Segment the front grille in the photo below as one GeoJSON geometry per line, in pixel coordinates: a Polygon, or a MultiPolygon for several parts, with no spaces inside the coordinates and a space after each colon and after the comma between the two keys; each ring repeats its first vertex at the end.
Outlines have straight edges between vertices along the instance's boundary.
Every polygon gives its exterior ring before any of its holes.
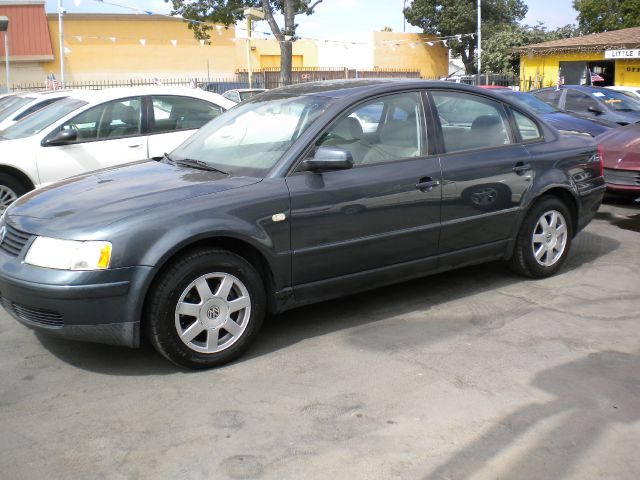
{"type": "Polygon", "coordinates": [[[5,223],[4,226],[5,230],[5,234],[0,244],[0,249],[9,254],[16,257],[20,254],[25,245],[30,239],[32,235],[21,231],[5,223]]]}
{"type": "Polygon", "coordinates": [[[63,319],[62,315],[56,312],[30,307],[13,302],[3,297],[0,297],[0,302],[5,309],[20,319],[31,323],[48,327],[63,327],[63,319]]]}
{"type": "Polygon", "coordinates": [[[619,185],[640,186],[640,171],[611,169],[605,168],[604,173],[605,182],[619,185]]]}

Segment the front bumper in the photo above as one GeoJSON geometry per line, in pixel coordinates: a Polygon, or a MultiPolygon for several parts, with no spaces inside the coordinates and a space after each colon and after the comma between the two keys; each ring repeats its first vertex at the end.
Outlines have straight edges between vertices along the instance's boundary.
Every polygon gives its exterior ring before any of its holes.
{"type": "Polygon", "coordinates": [[[144,287],[152,272],[152,267],[133,267],[94,272],[73,272],[48,269],[17,263],[15,259],[8,259],[3,254],[0,263],[0,301],[5,310],[19,322],[31,328],[65,338],[138,348],[140,341],[140,319],[144,287]]]}

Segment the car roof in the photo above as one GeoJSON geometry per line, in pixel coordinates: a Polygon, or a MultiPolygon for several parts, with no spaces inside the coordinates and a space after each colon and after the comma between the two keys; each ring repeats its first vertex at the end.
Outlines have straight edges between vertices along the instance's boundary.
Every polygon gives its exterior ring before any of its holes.
{"type": "Polygon", "coordinates": [[[382,93],[396,89],[416,89],[433,88],[457,90],[464,90],[498,98],[491,90],[483,89],[463,84],[444,81],[432,81],[416,79],[391,79],[360,79],[338,80],[329,80],[314,82],[307,82],[269,90],[261,95],[260,99],[267,99],[281,95],[311,95],[338,98],[356,97],[366,93],[374,93],[378,90],[382,93]]]}
{"type": "Polygon", "coordinates": [[[81,89],[71,90],[67,92],[66,96],[92,103],[99,103],[105,101],[132,96],[151,95],[179,95],[200,98],[214,102],[226,108],[230,108],[236,104],[218,94],[198,89],[184,87],[162,86],[134,86],[132,87],[118,87],[99,90],[89,90],[81,89]]]}

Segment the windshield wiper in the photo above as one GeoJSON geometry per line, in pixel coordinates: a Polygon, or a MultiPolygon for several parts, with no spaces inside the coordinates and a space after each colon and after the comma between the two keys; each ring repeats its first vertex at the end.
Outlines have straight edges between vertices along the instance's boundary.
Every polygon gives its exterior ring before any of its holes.
{"type": "Polygon", "coordinates": [[[178,160],[174,160],[174,164],[210,171],[216,171],[225,175],[229,175],[229,173],[212,166],[206,162],[201,160],[193,159],[182,159],[178,160]]]}
{"type": "Polygon", "coordinates": [[[176,165],[176,164],[175,160],[172,159],[169,154],[165,152],[163,155],[163,157],[167,159],[171,164],[176,165]]]}

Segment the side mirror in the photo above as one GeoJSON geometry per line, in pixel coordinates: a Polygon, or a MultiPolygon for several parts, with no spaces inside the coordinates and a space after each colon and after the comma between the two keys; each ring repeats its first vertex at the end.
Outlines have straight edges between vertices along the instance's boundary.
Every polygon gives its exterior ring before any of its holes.
{"type": "Polygon", "coordinates": [[[340,148],[328,146],[321,146],[316,150],[315,155],[311,158],[304,160],[301,165],[301,170],[305,171],[319,172],[326,171],[351,169],[353,166],[353,158],[351,152],[340,148]]]}
{"type": "Polygon", "coordinates": [[[589,108],[588,106],[588,111],[595,114],[596,115],[600,115],[604,113],[602,109],[598,108],[599,107],[590,106],[589,108]]]}
{"type": "Polygon", "coordinates": [[[43,141],[43,146],[53,146],[64,145],[72,143],[77,141],[77,132],[73,129],[64,129],[59,131],[53,136],[48,138],[43,141]]]}

